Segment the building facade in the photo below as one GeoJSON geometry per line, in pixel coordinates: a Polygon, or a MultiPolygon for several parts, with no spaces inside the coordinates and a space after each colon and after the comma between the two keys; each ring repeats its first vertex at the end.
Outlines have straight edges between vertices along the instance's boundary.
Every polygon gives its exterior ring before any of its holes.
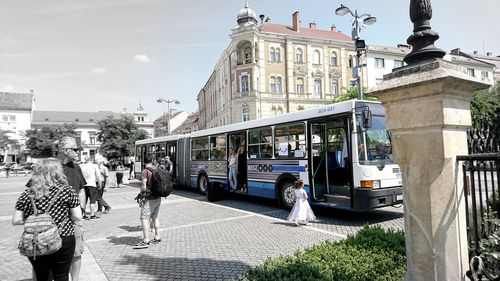
{"type": "Polygon", "coordinates": [[[182,111],[178,111],[175,109],[170,109],[170,113],[166,113],[158,118],[153,122],[154,126],[154,136],[157,137],[166,136],[172,133],[188,119],[189,115],[187,112],[182,111]],[[168,129],[170,125],[170,130],[168,129]]]}
{"type": "Polygon", "coordinates": [[[199,129],[209,128],[282,114],[319,106],[331,101],[333,97],[344,93],[344,89],[353,83],[352,69],[355,65],[356,59],[352,38],[336,30],[334,26],[329,30],[316,29],[316,23],[310,23],[308,27],[301,27],[299,11],[292,14],[292,24],[290,26],[261,21],[259,25],[255,12],[247,5],[238,13],[237,20],[238,26],[234,27],[230,35],[231,41],[220,57],[211,75],[197,97],[199,109],[199,129]]]}
{"type": "Polygon", "coordinates": [[[7,132],[9,138],[18,142],[21,149],[17,149],[10,147],[0,147],[0,162],[19,162],[21,152],[26,140],[24,133],[31,128],[31,124],[33,116],[33,112],[36,108],[35,104],[35,100],[33,92],[29,93],[20,93],[0,92],[0,129],[7,132]]]}
{"type": "Polygon", "coordinates": [[[191,114],[190,114],[186,120],[178,127],[174,130],[171,132],[174,134],[187,134],[198,131],[199,116],[199,112],[195,112],[191,114]]]}

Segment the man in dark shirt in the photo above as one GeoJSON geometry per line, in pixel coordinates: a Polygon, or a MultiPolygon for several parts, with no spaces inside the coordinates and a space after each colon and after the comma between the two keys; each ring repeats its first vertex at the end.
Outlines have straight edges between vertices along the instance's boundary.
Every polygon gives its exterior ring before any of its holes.
{"type": "MultiPolygon", "coordinates": [[[[84,187],[86,183],[80,167],[76,162],[78,159],[78,147],[74,138],[70,137],[64,137],[60,140],[55,142],[57,150],[57,158],[62,162],[64,173],[66,175],[68,183],[79,197],[81,206],[83,207],[86,199],[84,187]]],[[[75,251],[70,270],[71,280],[78,281],[81,267],[81,256],[83,252],[83,231],[80,226],[75,226],[75,236],[76,242],[75,251]]],[[[82,207],[82,214],[85,214],[85,211],[82,207]]]]}

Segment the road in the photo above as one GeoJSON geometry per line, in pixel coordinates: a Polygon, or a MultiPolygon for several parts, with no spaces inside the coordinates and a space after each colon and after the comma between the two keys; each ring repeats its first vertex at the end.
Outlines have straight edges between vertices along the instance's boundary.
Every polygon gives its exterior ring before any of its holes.
{"type": "MultiPolygon", "coordinates": [[[[279,208],[274,201],[266,201],[236,196],[213,203],[206,201],[205,197],[193,191],[176,189],[172,195],[162,202],[160,213],[162,242],[147,249],[135,250],[131,247],[143,238],[139,218],[139,207],[133,199],[138,192],[139,187],[138,182],[133,182],[123,188],[108,188],[103,196],[113,208],[111,212],[97,220],[84,221],[85,234],[87,250],[85,254],[81,280],[229,280],[244,272],[248,266],[253,267],[263,262],[269,257],[292,254],[301,249],[329,240],[338,240],[354,234],[366,224],[399,229],[403,228],[403,208],[388,207],[362,214],[326,209],[316,209],[317,221],[306,227],[297,227],[286,222],[288,212],[279,208]]],[[[2,267],[0,274],[0,280],[31,280],[31,267],[27,259],[19,254],[17,246],[22,230],[22,226],[12,226],[10,221],[14,206],[29,176],[20,175],[8,178],[0,177],[0,263],[2,267]]]]}

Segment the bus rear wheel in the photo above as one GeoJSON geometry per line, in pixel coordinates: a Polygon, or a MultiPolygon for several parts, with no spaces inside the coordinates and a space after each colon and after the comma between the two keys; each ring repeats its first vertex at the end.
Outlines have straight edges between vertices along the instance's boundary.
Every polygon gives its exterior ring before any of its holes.
{"type": "Polygon", "coordinates": [[[208,185],[208,180],[206,176],[204,175],[200,175],[198,179],[198,190],[202,195],[206,195],[206,193],[208,185]]]}
{"type": "Polygon", "coordinates": [[[291,210],[296,201],[295,192],[294,194],[295,187],[293,183],[289,181],[285,181],[281,186],[280,189],[280,203],[282,207],[288,210],[291,210]]]}

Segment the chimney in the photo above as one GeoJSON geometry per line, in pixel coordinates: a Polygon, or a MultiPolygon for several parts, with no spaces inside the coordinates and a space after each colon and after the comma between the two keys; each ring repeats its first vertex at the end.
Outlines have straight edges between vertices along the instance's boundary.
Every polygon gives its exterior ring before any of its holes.
{"type": "Polygon", "coordinates": [[[485,54],[489,57],[492,56],[492,52],[488,52],[485,54]]]}
{"type": "Polygon", "coordinates": [[[292,14],[293,24],[293,29],[297,32],[299,32],[300,27],[300,23],[299,12],[297,11],[292,14]]]}
{"type": "Polygon", "coordinates": [[[473,54],[476,55],[478,54],[478,51],[473,51],[473,54]]]}
{"type": "Polygon", "coordinates": [[[316,23],[315,22],[311,22],[309,25],[309,28],[312,29],[316,29],[316,23]]]}
{"type": "Polygon", "coordinates": [[[331,31],[336,32],[337,30],[335,25],[332,25],[331,27],[331,31]]]}
{"type": "Polygon", "coordinates": [[[449,52],[453,55],[460,55],[460,48],[456,48],[452,50],[449,52]]]}

